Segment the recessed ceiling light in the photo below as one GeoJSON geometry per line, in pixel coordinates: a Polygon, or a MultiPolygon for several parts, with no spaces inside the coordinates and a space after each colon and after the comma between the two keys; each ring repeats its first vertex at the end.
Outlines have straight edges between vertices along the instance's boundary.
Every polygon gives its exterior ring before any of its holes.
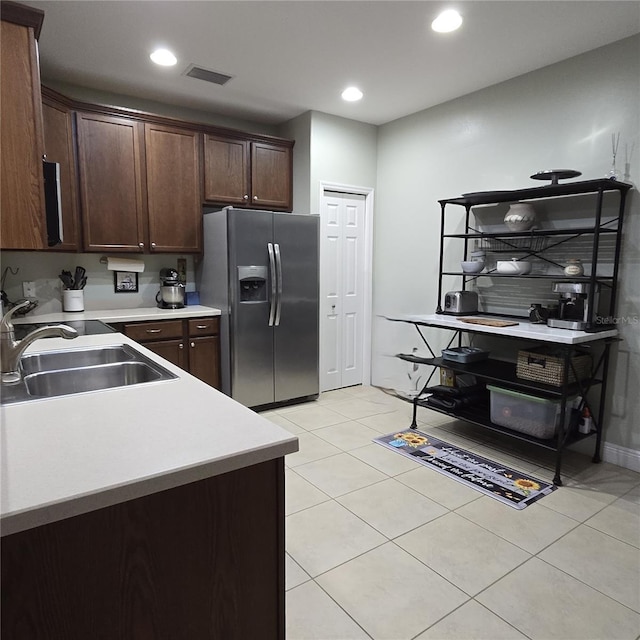
{"type": "Polygon", "coordinates": [[[444,11],[432,22],[431,26],[434,31],[442,33],[445,33],[454,31],[460,27],[462,23],[462,17],[457,11],[450,9],[444,11]]]}
{"type": "Polygon", "coordinates": [[[363,95],[362,91],[361,91],[356,87],[348,87],[341,94],[342,98],[346,101],[357,101],[362,99],[363,95]]]}
{"type": "Polygon", "coordinates": [[[150,59],[155,63],[162,66],[172,66],[177,63],[177,59],[174,54],[170,51],[166,49],[158,49],[150,54],[150,59]]]}

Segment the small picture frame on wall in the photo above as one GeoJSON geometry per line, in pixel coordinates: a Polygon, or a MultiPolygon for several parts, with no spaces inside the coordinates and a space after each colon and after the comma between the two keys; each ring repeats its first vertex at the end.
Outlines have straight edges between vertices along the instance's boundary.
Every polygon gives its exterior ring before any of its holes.
{"type": "Polygon", "coordinates": [[[138,278],[138,272],[114,271],[114,291],[117,293],[136,293],[139,291],[138,278]]]}

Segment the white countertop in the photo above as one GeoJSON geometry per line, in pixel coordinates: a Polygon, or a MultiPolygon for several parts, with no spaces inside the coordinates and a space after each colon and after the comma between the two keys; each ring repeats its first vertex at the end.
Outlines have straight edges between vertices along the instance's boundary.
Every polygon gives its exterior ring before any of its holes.
{"type": "MultiPolygon", "coordinates": [[[[588,332],[550,327],[544,324],[534,324],[526,320],[520,320],[518,325],[503,327],[496,327],[466,323],[455,316],[441,314],[411,315],[400,314],[393,316],[385,316],[388,320],[407,322],[421,325],[438,327],[477,333],[491,334],[509,337],[520,338],[542,342],[565,344],[577,344],[595,341],[617,336],[618,332],[616,329],[592,333],[588,332]]],[[[485,316],[474,316],[470,314],[462,317],[489,319],[485,316]]],[[[503,320],[505,318],[495,318],[503,320]]]]}
{"type": "Polygon", "coordinates": [[[165,320],[214,316],[221,316],[221,310],[201,305],[193,305],[177,309],[162,309],[157,307],[124,309],[98,310],[79,312],[61,312],[38,315],[30,315],[20,318],[12,318],[13,324],[59,322],[83,320],[100,320],[104,322],[129,322],[155,320],[165,320]]]}
{"type": "Polygon", "coordinates": [[[55,338],[37,340],[26,353],[114,344],[129,344],[180,377],[173,380],[1,406],[0,521],[2,536],[280,457],[299,450],[296,437],[119,333],[79,336],[72,341],[55,338]]]}

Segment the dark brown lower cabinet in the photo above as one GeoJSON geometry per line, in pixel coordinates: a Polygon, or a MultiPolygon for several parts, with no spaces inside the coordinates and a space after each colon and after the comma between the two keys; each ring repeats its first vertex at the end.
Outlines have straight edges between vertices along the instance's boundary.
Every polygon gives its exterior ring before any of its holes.
{"type": "Polygon", "coordinates": [[[6,640],[285,640],[284,607],[284,462],[277,459],[4,537],[1,550],[2,598],[1,636],[6,640]]]}
{"type": "Polygon", "coordinates": [[[155,353],[183,369],[217,389],[221,387],[220,359],[219,317],[200,318],[181,320],[166,320],[130,323],[116,326],[122,333],[139,342],[155,353]]]}

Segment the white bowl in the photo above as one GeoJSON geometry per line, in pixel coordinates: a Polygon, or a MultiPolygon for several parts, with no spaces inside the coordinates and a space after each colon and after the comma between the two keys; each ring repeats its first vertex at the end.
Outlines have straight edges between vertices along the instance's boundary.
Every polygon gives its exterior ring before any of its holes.
{"type": "Polygon", "coordinates": [[[476,273],[480,273],[484,269],[485,265],[485,261],[462,261],[461,266],[463,273],[470,273],[468,274],[476,273]]]}
{"type": "Polygon", "coordinates": [[[523,275],[531,273],[532,263],[527,261],[519,261],[515,259],[514,260],[502,261],[497,261],[496,266],[497,272],[502,274],[519,275],[523,275]]]}

